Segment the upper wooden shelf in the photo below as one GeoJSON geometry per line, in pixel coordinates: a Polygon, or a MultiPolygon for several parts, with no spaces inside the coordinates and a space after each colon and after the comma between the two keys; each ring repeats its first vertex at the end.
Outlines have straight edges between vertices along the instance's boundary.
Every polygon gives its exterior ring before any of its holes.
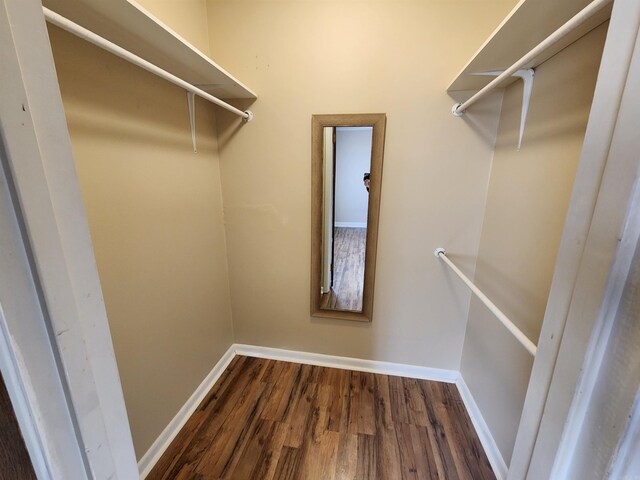
{"type": "Polygon", "coordinates": [[[257,95],[208,57],[136,3],[125,0],[42,0],[44,6],[171,73],[219,98],[256,99],[257,95]]]}
{"type": "MultiPolygon", "coordinates": [[[[471,90],[479,90],[489,83],[494,77],[471,75],[475,73],[498,70],[504,70],[512,65],[590,3],[591,0],[521,0],[467,64],[448,87],[447,92],[471,90]]],[[[523,68],[534,68],[609,19],[611,12],[611,4],[601,10],[540,55],[523,68]]],[[[508,85],[510,81],[505,81],[504,86],[508,85]]]]}

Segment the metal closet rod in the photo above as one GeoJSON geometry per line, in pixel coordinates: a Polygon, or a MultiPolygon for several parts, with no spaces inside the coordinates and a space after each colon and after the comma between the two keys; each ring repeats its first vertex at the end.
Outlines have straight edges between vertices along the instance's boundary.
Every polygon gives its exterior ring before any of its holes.
{"type": "Polygon", "coordinates": [[[445,262],[463,281],[471,290],[488,308],[509,331],[527,350],[535,358],[537,347],[511,320],[463,273],[456,266],[446,255],[446,250],[443,248],[438,248],[434,251],[434,255],[445,262]]]}
{"type": "Polygon", "coordinates": [[[44,15],[47,21],[81,38],[162,78],[231,112],[242,117],[246,121],[251,121],[253,117],[251,110],[243,111],[221,100],[216,97],[168,72],[102,37],[58,14],[43,6],[44,15]]]}
{"type": "Polygon", "coordinates": [[[541,53],[584,22],[612,0],[594,0],[558,29],[535,47],[528,53],[498,76],[464,103],[456,103],[452,109],[452,113],[457,116],[463,115],[466,109],[483,97],[492,90],[506,78],[512,76],[515,72],[523,67],[541,53]]]}

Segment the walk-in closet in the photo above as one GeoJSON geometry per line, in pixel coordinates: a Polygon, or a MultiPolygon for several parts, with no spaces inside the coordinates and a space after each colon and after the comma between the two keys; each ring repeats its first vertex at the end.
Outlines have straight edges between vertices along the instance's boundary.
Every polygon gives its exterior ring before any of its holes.
{"type": "Polygon", "coordinates": [[[541,479],[631,479],[640,475],[640,341],[637,251],[640,237],[640,0],[324,0],[0,0],[0,370],[6,391],[0,437],[0,478],[156,480],[541,479]]]}

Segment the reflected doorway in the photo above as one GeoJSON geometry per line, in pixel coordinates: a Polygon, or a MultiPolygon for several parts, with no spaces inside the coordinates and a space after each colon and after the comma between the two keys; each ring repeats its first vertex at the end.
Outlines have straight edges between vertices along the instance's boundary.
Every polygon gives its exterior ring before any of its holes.
{"type": "Polygon", "coordinates": [[[373,127],[369,126],[323,127],[324,175],[325,180],[323,194],[323,241],[321,299],[320,307],[324,309],[361,312],[363,308],[366,246],[369,204],[369,196],[373,127]]]}

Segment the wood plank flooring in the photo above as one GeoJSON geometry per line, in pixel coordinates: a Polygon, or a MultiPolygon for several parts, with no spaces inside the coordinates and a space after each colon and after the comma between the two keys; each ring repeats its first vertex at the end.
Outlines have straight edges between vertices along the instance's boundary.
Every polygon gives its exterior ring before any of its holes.
{"type": "Polygon", "coordinates": [[[323,295],[320,308],[335,310],[362,311],[366,241],[367,228],[336,227],[334,231],[333,286],[330,292],[323,295]]]}
{"type": "Polygon", "coordinates": [[[496,479],[455,386],[449,384],[254,358],[237,355],[148,476],[148,480],[223,480],[316,480],[379,479],[383,480],[456,479],[496,479]]]}

